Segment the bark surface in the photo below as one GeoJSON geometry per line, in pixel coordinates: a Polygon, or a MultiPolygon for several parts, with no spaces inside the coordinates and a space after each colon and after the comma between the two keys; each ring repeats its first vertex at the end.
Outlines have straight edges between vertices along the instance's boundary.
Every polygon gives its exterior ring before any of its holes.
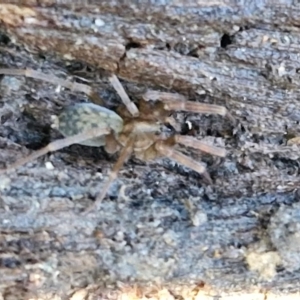
{"type": "MultiPolygon", "coordinates": [[[[229,1],[147,1],[102,1],[80,5],[59,1],[43,0],[0,1],[0,68],[28,68],[89,84],[98,92],[107,106],[113,109],[121,102],[107,80],[111,71],[120,77],[130,97],[138,102],[141,93],[149,89],[177,92],[192,100],[225,105],[237,121],[235,125],[225,118],[187,113],[175,113],[183,134],[189,134],[227,149],[228,155],[223,161],[185,148],[184,152],[205,163],[214,183],[208,186],[202,177],[165,158],[147,164],[133,158],[124,167],[98,212],[85,217],[79,213],[94,200],[117,157],[108,155],[101,149],[76,145],[45,156],[11,173],[0,175],[0,291],[5,299],[55,299],[113,299],[123,296],[150,299],[232,299],[240,297],[252,299],[274,299],[280,295],[299,297],[300,255],[299,171],[300,115],[299,91],[300,9],[296,1],[229,1]]],[[[51,129],[51,117],[69,104],[88,100],[87,96],[40,81],[22,77],[0,76],[0,157],[1,167],[58,138],[59,134],[51,129]]]]}

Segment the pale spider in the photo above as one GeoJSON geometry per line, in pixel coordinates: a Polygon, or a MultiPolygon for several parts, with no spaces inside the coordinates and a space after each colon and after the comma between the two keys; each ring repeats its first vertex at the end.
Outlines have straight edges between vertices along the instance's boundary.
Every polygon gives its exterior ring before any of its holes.
{"type": "MultiPolygon", "coordinates": [[[[185,97],[177,94],[163,92],[149,91],[143,95],[143,99],[139,103],[139,109],[130,99],[116,76],[112,75],[109,79],[127,109],[121,106],[117,109],[117,113],[102,106],[91,103],[79,103],[64,109],[60,116],[54,117],[52,127],[58,130],[65,138],[54,141],[43,148],[17,161],[0,172],[7,172],[50,152],[58,150],[76,143],[89,146],[104,147],[109,154],[121,150],[120,155],[100,193],[96,197],[95,203],[85,210],[86,214],[97,207],[104,198],[111,184],[117,177],[118,171],[129,158],[133,152],[137,158],[146,161],[165,156],[201,174],[211,183],[211,179],[203,165],[173,148],[177,143],[200,150],[221,157],[225,156],[225,149],[208,145],[190,136],[175,134],[168,137],[163,136],[160,132],[162,124],[171,123],[176,129],[176,123],[170,116],[172,111],[184,111],[197,113],[214,114],[231,117],[226,108],[222,106],[186,101],[185,97]]],[[[78,91],[84,92],[92,98],[96,95],[88,85],[75,83],[32,70],[12,69],[0,69],[0,74],[11,75],[21,75],[42,80],[78,91]]]]}

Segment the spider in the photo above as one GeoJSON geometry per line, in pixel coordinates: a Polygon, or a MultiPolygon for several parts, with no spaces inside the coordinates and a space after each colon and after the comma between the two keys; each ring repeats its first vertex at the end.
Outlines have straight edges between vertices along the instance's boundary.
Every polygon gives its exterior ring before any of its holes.
{"type": "MultiPolygon", "coordinates": [[[[66,108],[57,116],[53,116],[53,122],[52,126],[62,134],[64,138],[51,142],[46,146],[15,162],[0,172],[4,173],[19,167],[50,152],[58,150],[76,143],[84,145],[97,147],[104,146],[105,151],[111,154],[120,151],[119,157],[110,173],[107,181],[91,206],[83,212],[87,213],[97,208],[106,195],[111,184],[117,177],[119,171],[133,153],[139,159],[147,161],[162,157],[167,157],[201,174],[212,185],[212,180],[203,165],[175,149],[175,145],[179,144],[221,157],[226,155],[225,149],[208,145],[190,136],[175,134],[164,136],[161,132],[161,125],[168,123],[176,127],[176,121],[170,116],[173,111],[183,111],[196,113],[215,114],[232,118],[225,107],[216,105],[187,101],[184,96],[167,92],[147,91],[143,95],[138,108],[129,98],[116,75],[111,75],[108,79],[119,95],[123,103],[115,112],[104,107],[93,103],[78,103],[66,108]]],[[[32,78],[39,79],[85,93],[95,100],[95,94],[88,85],[76,83],[29,69],[0,69],[0,74],[11,75],[20,75],[32,78]]]]}

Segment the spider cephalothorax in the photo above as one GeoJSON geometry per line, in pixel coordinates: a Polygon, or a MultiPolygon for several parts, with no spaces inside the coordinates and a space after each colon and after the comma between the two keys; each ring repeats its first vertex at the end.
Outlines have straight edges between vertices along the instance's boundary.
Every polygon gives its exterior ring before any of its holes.
{"type": "MultiPolygon", "coordinates": [[[[186,111],[198,113],[218,114],[222,116],[229,115],[225,107],[188,101],[182,95],[162,92],[149,91],[144,94],[138,108],[129,98],[115,74],[114,75],[110,77],[110,81],[122,99],[123,105],[115,112],[104,107],[91,103],[81,103],[65,108],[59,116],[53,118],[53,127],[62,133],[66,137],[52,142],[45,147],[18,161],[1,172],[7,172],[51,151],[55,151],[76,143],[89,146],[104,147],[108,153],[114,153],[120,150],[120,155],[109,176],[108,180],[104,185],[94,204],[85,211],[88,212],[104,198],[111,183],[117,176],[118,172],[125,162],[133,153],[138,158],[146,161],[161,157],[168,157],[203,175],[211,183],[210,177],[202,164],[185,155],[174,148],[177,143],[212,154],[223,157],[225,156],[225,149],[208,145],[192,137],[176,134],[167,137],[159,131],[164,123],[170,123],[176,128],[175,120],[170,117],[171,111],[186,111]]],[[[86,92],[90,96],[95,94],[89,87],[81,84],[72,83],[31,70],[0,69],[0,74],[19,75],[46,80],[53,83],[60,84],[77,90],[86,92]]]]}

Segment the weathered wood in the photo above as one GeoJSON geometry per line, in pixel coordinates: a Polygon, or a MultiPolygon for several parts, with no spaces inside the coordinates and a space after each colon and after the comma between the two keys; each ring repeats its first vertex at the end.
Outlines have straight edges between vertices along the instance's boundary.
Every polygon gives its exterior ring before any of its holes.
{"type": "MultiPolygon", "coordinates": [[[[222,161],[207,155],[201,156],[214,180],[214,186],[207,186],[200,176],[167,160],[158,161],[147,165],[133,159],[126,166],[98,212],[84,218],[78,214],[95,196],[115,159],[101,150],[78,146],[54,153],[7,175],[0,175],[0,289],[4,299],[28,298],[32,293],[41,299],[52,293],[61,296],[88,292],[92,299],[115,299],[119,295],[117,289],[141,297],[146,294],[163,299],[181,296],[185,299],[212,299],[219,294],[223,300],[248,295],[249,299],[271,299],[280,294],[299,296],[299,245],[298,187],[300,114],[299,93],[299,7],[283,1],[215,1],[212,5],[202,1],[152,1],[147,4],[130,1],[100,1],[96,4],[77,5],[47,0],[18,2],[6,0],[0,4],[1,53],[0,67],[21,68],[27,67],[64,77],[85,77],[109,106],[113,107],[119,101],[105,76],[112,71],[121,78],[130,96],[135,100],[146,88],[176,91],[198,101],[226,105],[238,122],[234,126],[227,119],[190,114],[177,114],[177,120],[184,126],[185,120],[191,121],[194,129],[189,133],[226,148],[229,155],[222,161]],[[88,72],[78,72],[78,62],[87,67],[88,72]]],[[[35,80],[4,76],[0,80],[1,125],[0,130],[0,163],[11,161],[59,136],[50,129],[50,117],[63,107],[87,97],[35,80]]],[[[196,157],[193,151],[185,151],[196,157]]]]}

